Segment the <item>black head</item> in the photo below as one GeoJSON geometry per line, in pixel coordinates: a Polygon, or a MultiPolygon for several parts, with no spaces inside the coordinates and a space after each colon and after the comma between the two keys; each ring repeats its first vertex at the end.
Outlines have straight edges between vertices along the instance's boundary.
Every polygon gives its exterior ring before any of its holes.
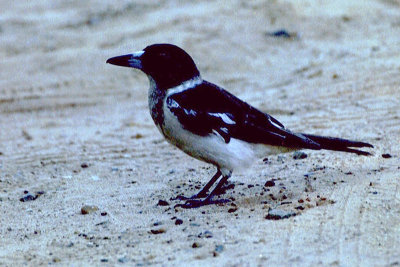
{"type": "Polygon", "coordinates": [[[160,89],[167,89],[178,85],[194,77],[199,76],[199,72],[192,58],[182,49],[174,45],[168,44],[155,44],[147,47],[143,50],[135,53],[111,58],[107,60],[107,63],[122,66],[140,69],[154,80],[160,89]]]}

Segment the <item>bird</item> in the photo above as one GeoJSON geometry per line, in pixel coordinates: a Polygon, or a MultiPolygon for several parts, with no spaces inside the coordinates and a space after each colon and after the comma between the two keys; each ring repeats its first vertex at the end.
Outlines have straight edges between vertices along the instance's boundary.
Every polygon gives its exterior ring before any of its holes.
{"type": "Polygon", "coordinates": [[[196,208],[201,206],[219,203],[215,198],[234,170],[249,168],[254,161],[269,155],[293,151],[301,149],[342,151],[366,156],[372,154],[357,148],[374,147],[369,143],[339,138],[292,132],[276,119],[241,100],[226,90],[217,85],[203,79],[192,57],[181,48],[175,45],[166,43],[158,43],[150,45],[139,51],[129,54],[109,58],[106,63],[140,70],[146,74],[149,80],[148,103],[151,116],[158,129],[168,142],[174,145],[192,157],[213,165],[217,168],[217,172],[199,192],[191,197],[180,196],[179,200],[185,200],[184,204],[177,204],[184,208],[196,208]],[[208,193],[217,181],[217,185],[208,193]]]}

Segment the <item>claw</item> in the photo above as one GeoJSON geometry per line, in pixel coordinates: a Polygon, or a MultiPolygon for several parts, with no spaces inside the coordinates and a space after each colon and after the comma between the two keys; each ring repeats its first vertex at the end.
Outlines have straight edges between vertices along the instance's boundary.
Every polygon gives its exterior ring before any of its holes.
{"type": "Polygon", "coordinates": [[[215,200],[207,198],[202,200],[198,199],[189,199],[183,204],[176,204],[173,208],[180,207],[185,209],[196,208],[203,206],[215,204],[220,204],[230,202],[230,200],[226,199],[221,199],[215,200]]]}

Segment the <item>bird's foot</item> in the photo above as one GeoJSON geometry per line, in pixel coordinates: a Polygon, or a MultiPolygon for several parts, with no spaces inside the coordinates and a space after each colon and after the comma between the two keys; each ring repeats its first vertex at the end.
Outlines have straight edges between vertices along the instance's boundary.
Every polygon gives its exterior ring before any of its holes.
{"type": "Polygon", "coordinates": [[[226,199],[222,199],[214,200],[211,198],[207,198],[203,199],[186,199],[186,202],[182,204],[178,204],[174,206],[174,208],[179,207],[187,209],[193,208],[197,208],[203,206],[209,205],[226,203],[230,201],[231,200],[226,199]]]}
{"type": "Polygon", "coordinates": [[[208,196],[206,194],[202,194],[198,193],[199,194],[196,194],[190,197],[186,197],[182,195],[179,195],[174,198],[169,199],[171,200],[188,200],[186,201],[193,200],[199,200],[208,196]]]}
{"type": "MultiPolygon", "coordinates": [[[[203,190],[198,193],[190,197],[182,196],[184,195],[179,195],[174,198],[170,198],[170,200],[199,200],[207,197],[207,191],[203,191],[203,190]]],[[[236,188],[234,184],[229,184],[225,186],[224,186],[213,193],[214,196],[225,194],[227,190],[236,188]]]]}

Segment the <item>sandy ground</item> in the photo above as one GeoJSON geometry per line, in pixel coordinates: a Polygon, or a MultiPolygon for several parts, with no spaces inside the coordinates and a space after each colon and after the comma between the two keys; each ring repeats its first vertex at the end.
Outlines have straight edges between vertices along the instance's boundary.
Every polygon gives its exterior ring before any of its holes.
{"type": "Polygon", "coordinates": [[[273,265],[400,266],[400,53],[400,2],[396,0],[336,1],[244,1],[163,1],[161,5],[147,1],[61,1],[42,0],[30,2],[18,1],[1,1],[0,28],[0,266],[53,264],[62,265],[199,265],[238,266],[273,265]],[[179,201],[169,200],[179,194],[190,196],[214,174],[214,168],[189,157],[167,143],[154,126],[147,109],[147,78],[140,72],[105,64],[106,58],[135,51],[156,42],[170,42],[181,46],[193,56],[204,78],[222,86],[258,108],[271,114],[292,130],[358,139],[375,144],[374,156],[365,157],[327,151],[307,152],[308,158],[295,160],[292,154],[270,156],[243,173],[234,173],[224,197],[233,199],[232,203],[189,210],[173,209],[179,201]],[[295,38],[275,38],[267,33],[286,28],[295,38]],[[294,216],[279,220],[265,219],[271,210],[294,216]],[[80,214],[83,205],[94,205],[99,209],[86,215],[80,214]],[[264,184],[272,179],[276,185],[269,187],[264,184]],[[157,205],[160,199],[166,201],[166,206],[157,205]]]}

